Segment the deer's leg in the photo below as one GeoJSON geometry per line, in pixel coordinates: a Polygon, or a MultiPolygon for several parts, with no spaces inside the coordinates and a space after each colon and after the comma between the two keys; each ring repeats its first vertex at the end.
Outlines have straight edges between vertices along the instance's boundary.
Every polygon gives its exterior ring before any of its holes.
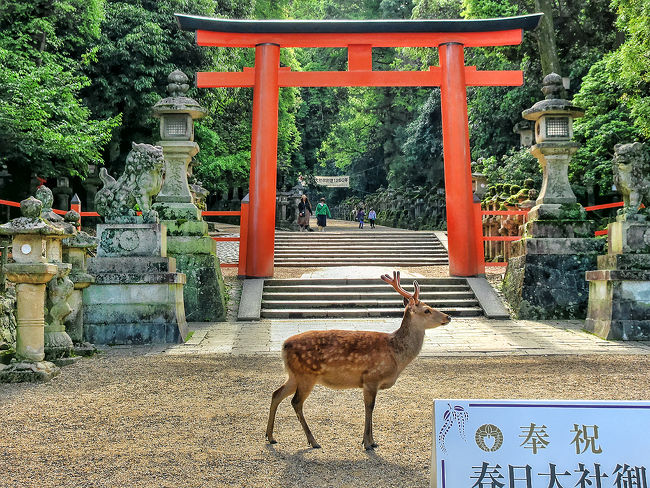
{"type": "Polygon", "coordinates": [[[298,382],[296,393],[292,399],[291,403],[296,413],[308,440],[308,444],[315,448],[319,448],[321,447],[316,441],[310,430],[304,417],[302,408],[305,400],[311,392],[315,383],[313,379],[309,378],[305,378],[298,382]]]}
{"type": "Polygon", "coordinates": [[[378,446],[374,441],[372,423],[372,418],[378,387],[376,384],[371,384],[365,383],[363,387],[364,402],[365,408],[365,423],[363,441],[364,448],[369,451],[378,446]]]}
{"type": "Polygon", "coordinates": [[[266,437],[269,443],[273,444],[277,443],[273,437],[273,431],[276,412],[279,405],[284,399],[295,392],[297,384],[293,375],[290,375],[287,381],[278,389],[272,394],[272,399],[266,433],[266,437]]]}

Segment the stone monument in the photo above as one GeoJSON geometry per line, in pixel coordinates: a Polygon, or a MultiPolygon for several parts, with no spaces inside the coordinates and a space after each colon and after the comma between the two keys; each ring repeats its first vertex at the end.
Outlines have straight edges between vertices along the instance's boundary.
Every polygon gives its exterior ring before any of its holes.
{"type": "Polygon", "coordinates": [[[0,382],[47,381],[60,372],[54,364],[45,360],[44,338],[46,285],[58,272],[57,266],[47,262],[47,237],[64,234],[62,229],[41,218],[42,202],[33,197],[21,201],[21,217],[0,226],[0,235],[13,236],[13,258],[15,262],[6,265],[7,278],[16,284],[16,347],[15,358],[7,365],[0,364],[0,382]]]}
{"type": "Polygon", "coordinates": [[[100,344],[125,344],[179,342],[185,339],[187,330],[183,301],[184,274],[176,272],[176,260],[167,256],[167,228],[158,221],[158,214],[152,207],[150,199],[159,192],[162,185],[164,161],[161,147],[135,143],[127,158],[124,172],[117,181],[103,168],[99,174],[105,186],[96,194],[95,206],[98,213],[105,218],[105,223],[97,226],[98,245],[97,256],[88,260],[88,272],[95,277],[95,282],[83,290],[84,313],[83,318],[85,339],[100,344]],[[136,213],[136,204],[142,215],[136,213]]]}
{"type": "MultiPolygon", "coordinates": [[[[71,264],[72,268],[69,278],[75,284],[68,301],[71,311],[65,319],[66,330],[74,345],[74,353],[78,356],[90,355],[96,352],[96,348],[84,340],[83,319],[83,290],[95,281],[94,277],[87,272],[87,259],[89,251],[97,248],[97,239],[83,231],[78,231],[75,235],[63,240],[63,256],[64,262],[71,264]]],[[[78,225],[78,218],[73,224],[78,225]]]]}
{"type": "Polygon", "coordinates": [[[589,283],[589,299],[586,329],[605,339],[632,340],[650,340],[650,221],[648,209],[650,205],[650,153],[643,143],[615,145],[615,154],[613,162],[614,182],[624,198],[624,207],[620,210],[616,221],[608,225],[608,254],[598,257],[598,270],[586,272],[586,278],[589,283]]]}
{"type": "Polygon", "coordinates": [[[157,144],[162,147],[165,164],[165,179],[153,206],[167,229],[167,251],[169,256],[175,258],[178,270],[186,274],[187,282],[184,288],[184,301],[187,319],[191,321],[219,321],[225,319],[225,288],[219,262],[216,243],[208,234],[208,224],[203,219],[200,210],[193,199],[192,190],[188,182],[188,174],[191,170],[192,157],[200,150],[194,139],[194,120],[205,116],[205,110],[194,100],[185,96],[189,88],[187,75],[177,69],[169,75],[167,89],[170,96],[159,101],[153,106],[153,113],[160,121],[160,140],[157,144]]]}
{"type": "Polygon", "coordinates": [[[506,271],[503,288],[504,294],[518,318],[550,319],[559,318],[585,318],[588,299],[588,288],[584,278],[584,273],[595,268],[597,255],[603,251],[602,240],[594,238],[594,227],[592,222],[587,220],[585,210],[577,201],[568,179],[568,167],[572,156],[580,146],[571,140],[573,118],[582,116],[585,111],[560,98],[563,91],[562,78],[553,72],[544,78],[542,90],[546,98],[522,113],[524,118],[535,122],[535,134],[536,144],[531,147],[531,153],[538,159],[543,170],[542,188],[533,208],[528,213],[522,239],[513,243],[512,252],[506,271]]]}
{"type": "Polygon", "coordinates": [[[68,212],[65,219],[52,210],[53,198],[53,192],[43,184],[37,189],[35,197],[42,203],[41,217],[62,230],[61,234],[51,234],[46,237],[46,249],[47,261],[57,266],[58,270],[56,275],[47,285],[45,323],[45,360],[56,362],[59,366],[67,364],[72,353],[73,343],[65,328],[64,320],[71,311],[68,300],[73,291],[74,285],[68,277],[72,268],[71,264],[63,262],[62,240],[74,236],[77,232],[75,226],[72,222],[78,220],[79,216],[76,212],[68,212]]]}

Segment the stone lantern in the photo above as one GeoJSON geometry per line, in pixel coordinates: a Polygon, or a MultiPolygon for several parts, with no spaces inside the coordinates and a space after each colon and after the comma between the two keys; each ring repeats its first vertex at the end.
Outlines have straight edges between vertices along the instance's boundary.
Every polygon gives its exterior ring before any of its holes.
{"type": "Polygon", "coordinates": [[[486,174],[480,173],[473,170],[479,165],[476,163],[472,163],[472,183],[473,193],[477,195],[481,200],[487,192],[488,184],[486,174]]]}
{"type": "MultiPolygon", "coordinates": [[[[90,250],[95,250],[98,244],[98,239],[82,231],[78,231],[75,235],[63,240],[63,260],[73,266],[69,278],[74,284],[74,289],[68,300],[71,310],[70,314],[65,319],[66,330],[74,344],[74,351],[76,355],[88,355],[97,351],[94,346],[84,341],[83,320],[83,290],[95,282],[94,277],[87,272],[87,258],[90,250]]],[[[70,218],[78,216],[75,212],[69,212],[70,218]]],[[[78,219],[73,223],[78,224],[78,219]]]]}
{"type": "Polygon", "coordinates": [[[189,88],[188,77],[177,69],[169,75],[167,89],[170,96],[159,101],[153,107],[153,115],[160,119],[160,140],[157,144],[162,147],[165,164],[165,179],[153,206],[167,230],[167,248],[168,256],[175,258],[178,271],[187,276],[183,298],[187,321],[217,321],[225,318],[225,288],[218,258],[216,243],[208,234],[208,224],[202,218],[201,212],[194,200],[188,180],[191,168],[192,157],[199,152],[199,146],[194,140],[194,121],[207,113],[196,101],[185,96],[189,88]]]}
{"type": "Polygon", "coordinates": [[[31,197],[21,202],[21,217],[0,226],[0,235],[13,236],[13,258],[15,262],[6,265],[7,278],[16,284],[17,319],[16,338],[16,358],[7,366],[0,365],[0,382],[47,381],[59,373],[59,369],[52,363],[45,361],[44,338],[46,284],[56,276],[58,271],[57,265],[48,262],[47,253],[47,241],[49,237],[63,235],[63,230],[40,217],[43,202],[31,197]]]}
{"type": "Polygon", "coordinates": [[[530,147],[533,143],[533,123],[529,120],[524,120],[517,122],[513,128],[513,133],[519,134],[520,138],[519,143],[520,147],[530,147]]]}
{"type": "Polygon", "coordinates": [[[57,207],[60,209],[67,209],[69,205],[69,200],[73,193],[73,190],[70,186],[70,182],[68,177],[64,176],[60,176],[56,178],[57,184],[52,193],[56,196],[57,207]]]}
{"type": "Polygon", "coordinates": [[[571,141],[573,134],[573,119],[584,116],[584,109],[573,106],[566,100],[559,98],[563,92],[562,77],[552,72],[544,78],[542,91],[545,95],[545,99],[536,103],[531,108],[521,112],[524,118],[535,122],[535,145],[531,147],[531,153],[538,159],[543,170],[543,182],[537,204],[529,215],[529,219],[565,218],[569,215],[584,218],[584,211],[575,196],[568,180],[568,168],[572,155],[579,149],[579,144],[571,141]]]}
{"type": "MultiPolygon", "coordinates": [[[[65,329],[64,320],[71,310],[67,302],[74,289],[74,284],[68,277],[72,268],[71,264],[63,262],[63,239],[76,235],[76,227],[70,222],[76,218],[68,214],[66,220],[52,211],[53,192],[46,185],[41,185],[36,192],[36,198],[44,204],[41,213],[41,217],[48,221],[53,225],[61,229],[61,233],[47,236],[46,252],[48,262],[57,265],[57,275],[47,284],[45,339],[45,357],[49,360],[57,360],[70,357],[73,346],[72,341],[65,329]]],[[[76,212],[71,212],[77,216],[76,212]]]]}
{"type": "Polygon", "coordinates": [[[552,319],[585,318],[588,300],[588,288],[584,280],[585,272],[595,268],[597,256],[603,248],[602,241],[595,239],[593,222],[587,220],[585,211],[577,200],[568,180],[568,169],[571,158],[580,146],[571,140],[573,133],[573,119],[583,115],[584,111],[561,98],[563,91],[562,77],[553,73],[544,78],[542,91],[546,97],[521,113],[524,118],[535,122],[535,143],[529,150],[539,161],[543,171],[542,187],[533,207],[528,213],[522,240],[514,242],[504,281],[504,293],[515,315],[519,318],[552,319]]]}
{"type": "Polygon", "coordinates": [[[193,156],[199,152],[198,144],[194,142],[194,120],[201,118],[206,114],[205,110],[194,100],[185,96],[189,88],[187,76],[181,70],[176,70],[169,75],[167,89],[170,96],[159,101],[153,107],[154,116],[160,119],[160,141],[156,144],[163,147],[163,154],[165,161],[165,179],[160,192],[157,196],[154,207],[162,220],[177,220],[200,221],[202,216],[193,201],[187,177],[189,166],[193,156]]]}

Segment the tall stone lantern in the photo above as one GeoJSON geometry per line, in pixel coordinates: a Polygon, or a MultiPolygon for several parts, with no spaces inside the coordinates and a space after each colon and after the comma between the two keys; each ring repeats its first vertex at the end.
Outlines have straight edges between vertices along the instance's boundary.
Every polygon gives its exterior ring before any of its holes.
{"type": "Polygon", "coordinates": [[[42,202],[33,197],[21,201],[21,217],[0,226],[0,235],[13,236],[13,250],[12,255],[15,262],[6,265],[7,278],[16,284],[17,318],[16,341],[16,359],[6,366],[0,365],[0,382],[47,381],[60,372],[57,366],[45,360],[45,308],[46,286],[58,273],[57,265],[48,262],[47,249],[47,240],[53,236],[61,236],[65,231],[40,217],[42,202]]]}
{"type": "Polygon", "coordinates": [[[544,78],[542,91],[546,97],[521,113],[524,118],[535,122],[534,132],[536,144],[529,150],[539,161],[543,171],[543,181],[541,190],[533,208],[528,213],[522,239],[513,243],[512,250],[504,280],[504,293],[515,315],[520,318],[552,319],[585,318],[588,300],[588,288],[584,280],[585,271],[595,268],[597,255],[604,249],[602,241],[594,238],[594,223],[587,220],[584,208],[578,202],[568,180],[568,169],[571,158],[580,146],[571,140],[573,133],[573,119],[584,115],[584,110],[561,98],[563,92],[562,77],[553,73],[544,78]]]}
{"type": "Polygon", "coordinates": [[[566,100],[559,98],[563,92],[562,77],[552,72],[544,78],[542,91],[546,97],[521,113],[524,118],[535,122],[534,132],[536,144],[531,147],[530,151],[539,161],[543,171],[543,181],[537,203],[529,215],[529,219],[563,219],[568,218],[584,220],[585,214],[570,185],[568,177],[568,167],[573,154],[578,150],[579,144],[571,141],[573,134],[573,119],[584,116],[584,110],[572,105],[566,100]]]}
{"type": "Polygon", "coordinates": [[[194,140],[194,121],[207,113],[196,101],[185,96],[189,88],[188,77],[178,69],[169,75],[167,89],[170,96],[159,101],[153,107],[153,115],[160,119],[160,140],[157,145],[162,146],[165,163],[165,177],[162,188],[153,206],[167,230],[167,251],[169,256],[176,259],[177,270],[187,276],[183,297],[187,321],[217,321],[225,318],[225,288],[217,254],[216,242],[208,235],[208,224],[202,219],[201,212],[193,200],[192,191],[188,182],[188,174],[191,170],[192,157],[199,152],[199,146],[194,140]]]}
{"type": "Polygon", "coordinates": [[[155,209],[162,220],[177,220],[200,221],[202,216],[193,201],[187,177],[189,166],[193,156],[199,152],[199,146],[194,140],[194,120],[201,118],[206,114],[205,110],[194,100],[185,96],[189,88],[187,76],[181,70],[176,70],[169,75],[167,89],[170,96],[159,101],[153,107],[154,116],[160,119],[160,141],[156,144],[163,147],[163,154],[165,161],[165,178],[161,191],[156,197],[155,209]]]}

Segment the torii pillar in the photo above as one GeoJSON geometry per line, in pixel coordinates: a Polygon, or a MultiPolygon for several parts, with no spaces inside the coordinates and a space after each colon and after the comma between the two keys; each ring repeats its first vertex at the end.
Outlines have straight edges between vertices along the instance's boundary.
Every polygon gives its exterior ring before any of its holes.
{"type": "Polygon", "coordinates": [[[255,68],[244,68],[243,72],[197,72],[197,87],[254,87],[250,184],[250,204],[246,261],[246,277],[272,277],[274,264],[275,208],[277,169],[277,144],[279,88],[291,86],[311,87],[338,86],[440,86],[442,102],[443,144],[449,249],[449,269],[452,276],[475,276],[484,273],[482,245],[475,220],[479,217],[474,211],[471,175],[466,86],[517,86],[523,84],[523,73],[519,71],[480,71],[464,64],[464,47],[515,45],[521,43],[524,30],[532,30],[539,24],[542,14],[496,19],[470,20],[306,21],[258,21],[218,19],[176,14],[179,25],[185,30],[196,31],[197,44],[207,46],[255,48],[255,68]],[[279,65],[281,47],[346,47],[348,51],[348,72],[293,72],[279,65]],[[439,48],[440,66],[424,71],[372,71],[372,47],[435,47],[439,48]]]}

